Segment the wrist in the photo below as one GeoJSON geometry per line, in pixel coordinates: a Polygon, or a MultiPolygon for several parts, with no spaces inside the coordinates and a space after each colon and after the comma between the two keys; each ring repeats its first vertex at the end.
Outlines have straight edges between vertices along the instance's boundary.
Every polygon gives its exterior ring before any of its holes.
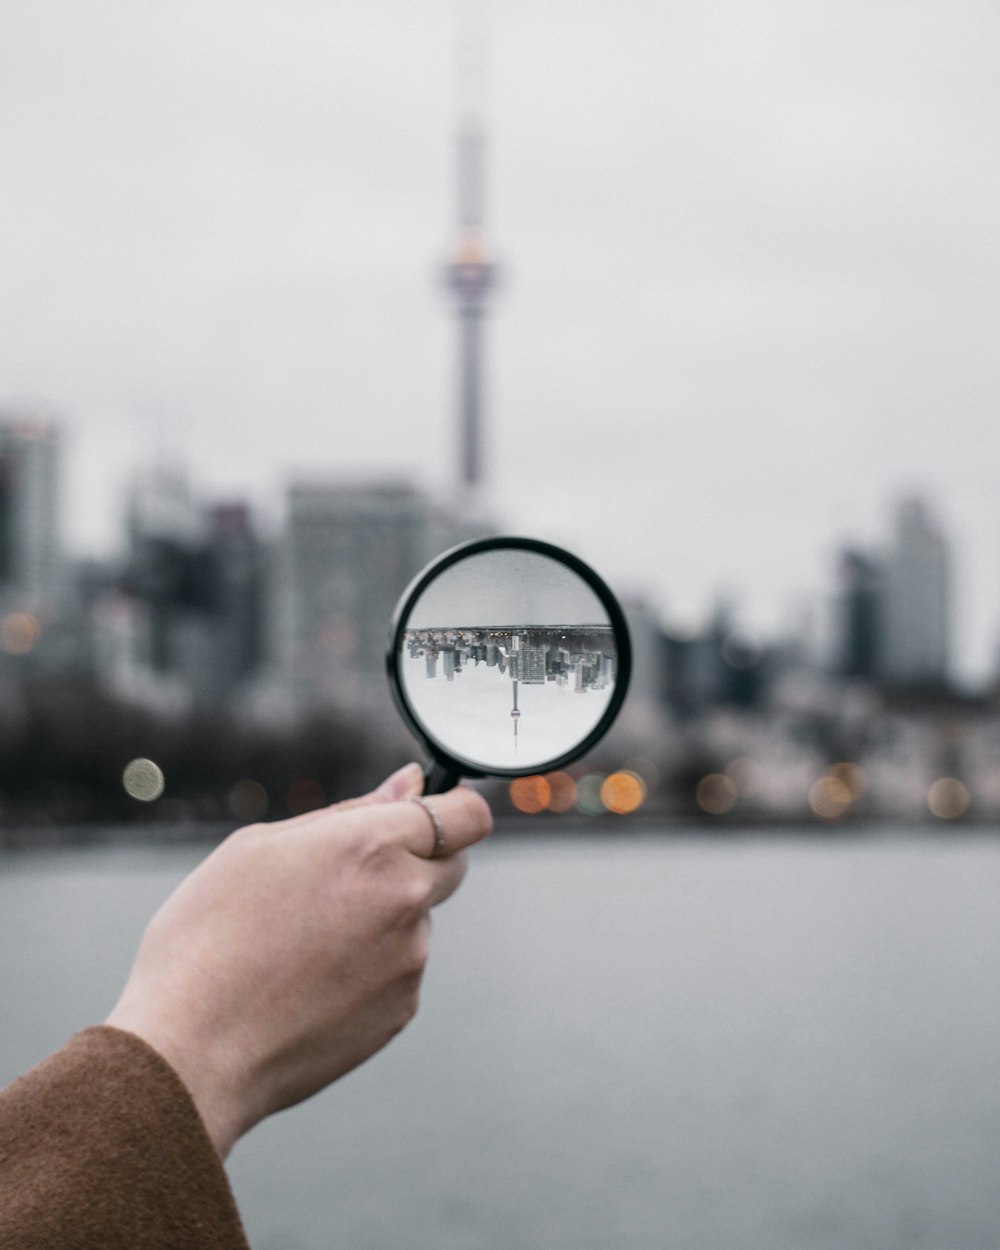
{"type": "Polygon", "coordinates": [[[155,1051],[172,1070],[187,1090],[209,1138],[221,1159],[225,1159],[240,1136],[251,1127],[244,1110],[244,1101],[233,1086],[231,1080],[223,1076],[224,1066],[213,1061],[208,1049],[194,1044],[170,1025],[147,1016],[123,1001],[115,1007],[105,1022],[106,1026],[131,1033],[155,1051]]]}

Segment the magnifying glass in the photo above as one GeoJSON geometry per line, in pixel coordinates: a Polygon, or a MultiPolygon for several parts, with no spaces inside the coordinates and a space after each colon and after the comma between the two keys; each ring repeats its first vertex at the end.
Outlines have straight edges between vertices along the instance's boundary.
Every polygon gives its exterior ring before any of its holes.
{"type": "Polygon", "coordinates": [[[453,787],[461,777],[515,777],[560,769],[586,752],[608,731],[625,698],[631,667],[631,648],[624,615],[613,593],[593,569],[568,551],[529,537],[495,537],[469,542],[450,549],[426,566],[404,591],[393,616],[387,660],[389,682],[401,716],[434,762],[425,780],[425,793],[440,793],[453,787]]]}

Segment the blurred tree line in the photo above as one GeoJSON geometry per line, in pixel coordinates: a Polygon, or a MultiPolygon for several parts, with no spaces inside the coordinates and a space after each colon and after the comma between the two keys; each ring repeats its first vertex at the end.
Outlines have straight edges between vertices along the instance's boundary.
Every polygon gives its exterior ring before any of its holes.
{"type": "Polygon", "coordinates": [[[375,784],[383,772],[374,735],[357,722],[332,710],[306,717],[290,728],[252,725],[224,707],[198,707],[182,715],[163,715],[116,699],[83,675],[36,674],[26,678],[0,702],[0,831],[40,824],[68,826],[102,822],[228,821],[232,824],[290,816],[362,792],[375,784]],[[163,793],[151,801],[141,801],[126,791],[123,772],[135,758],[151,759],[164,776],[163,793]]]}

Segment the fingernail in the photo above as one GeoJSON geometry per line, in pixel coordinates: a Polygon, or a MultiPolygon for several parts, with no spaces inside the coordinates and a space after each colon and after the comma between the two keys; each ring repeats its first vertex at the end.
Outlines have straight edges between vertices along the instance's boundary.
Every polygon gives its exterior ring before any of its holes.
{"type": "Polygon", "coordinates": [[[420,794],[423,784],[423,772],[421,766],[415,762],[411,762],[396,771],[383,781],[374,792],[377,797],[386,801],[394,801],[406,798],[413,794],[420,794]]]}

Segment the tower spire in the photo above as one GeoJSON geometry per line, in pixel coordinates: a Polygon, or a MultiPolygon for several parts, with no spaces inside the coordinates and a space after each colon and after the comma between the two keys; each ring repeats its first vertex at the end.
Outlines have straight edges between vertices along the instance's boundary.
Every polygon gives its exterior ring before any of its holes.
{"type": "Polygon", "coordinates": [[[457,140],[457,237],[446,271],[446,282],[455,299],[459,331],[458,415],[459,419],[459,479],[465,495],[470,497],[483,480],[483,457],[482,421],[483,411],[483,320],[495,278],[495,267],[488,255],[483,236],[485,209],[484,180],[485,136],[480,107],[475,103],[482,86],[482,43],[467,26],[459,50],[460,118],[457,140]]]}

